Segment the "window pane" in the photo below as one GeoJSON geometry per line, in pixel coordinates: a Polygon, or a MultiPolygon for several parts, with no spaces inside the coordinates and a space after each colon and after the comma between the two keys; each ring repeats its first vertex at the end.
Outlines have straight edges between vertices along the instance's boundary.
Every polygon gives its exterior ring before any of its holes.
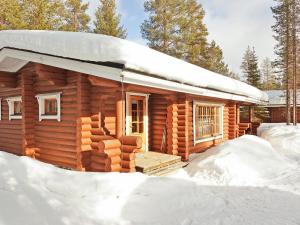
{"type": "Polygon", "coordinates": [[[55,99],[45,99],[45,115],[57,115],[57,100],[55,99]]]}
{"type": "Polygon", "coordinates": [[[221,115],[221,106],[206,106],[196,105],[195,108],[195,136],[196,140],[202,139],[205,138],[217,136],[222,134],[221,125],[221,120],[222,122],[221,115]]]}
{"type": "Polygon", "coordinates": [[[20,101],[14,101],[13,105],[14,103],[14,115],[21,115],[22,113],[22,102],[20,101]]]}

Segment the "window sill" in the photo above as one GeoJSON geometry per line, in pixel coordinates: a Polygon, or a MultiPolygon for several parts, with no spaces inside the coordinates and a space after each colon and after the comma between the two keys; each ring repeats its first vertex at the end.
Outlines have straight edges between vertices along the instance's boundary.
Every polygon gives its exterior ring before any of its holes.
{"type": "Polygon", "coordinates": [[[197,144],[205,142],[212,141],[218,139],[223,139],[223,135],[220,135],[218,136],[206,138],[199,140],[194,140],[194,146],[197,144]]]}
{"type": "Polygon", "coordinates": [[[10,115],[9,118],[9,120],[16,120],[19,119],[17,120],[22,119],[22,115],[10,115]]]}
{"type": "Polygon", "coordinates": [[[39,121],[46,120],[55,120],[60,121],[60,117],[57,115],[40,115],[39,121]]]}

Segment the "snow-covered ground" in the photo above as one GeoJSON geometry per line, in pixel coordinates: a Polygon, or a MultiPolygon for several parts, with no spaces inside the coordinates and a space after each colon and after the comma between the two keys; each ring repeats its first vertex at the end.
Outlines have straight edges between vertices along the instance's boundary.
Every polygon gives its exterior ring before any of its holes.
{"type": "MultiPolygon", "coordinates": [[[[293,225],[300,224],[300,163],[295,155],[299,149],[291,149],[295,154],[288,154],[282,149],[277,149],[274,145],[275,141],[270,142],[254,136],[245,136],[238,139],[229,141],[198,156],[194,156],[189,166],[168,177],[150,177],[137,173],[130,174],[108,173],[85,173],[65,170],[24,157],[18,157],[0,151],[0,225],[17,225],[21,224],[32,225],[54,224],[73,225],[115,225],[120,224],[125,225],[162,224],[183,225],[202,224],[255,225],[260,224],[273,225],[293,225]]],[[[273,137],[282,139],[279,131],[292,128],[278,128],[273,132],[267,130],[262,133],[266,139],[273,137]]],[[[297,146],[300,130],[294,129],[293,138],[288,141],[295,144],[289,146],[297,146]]]]}

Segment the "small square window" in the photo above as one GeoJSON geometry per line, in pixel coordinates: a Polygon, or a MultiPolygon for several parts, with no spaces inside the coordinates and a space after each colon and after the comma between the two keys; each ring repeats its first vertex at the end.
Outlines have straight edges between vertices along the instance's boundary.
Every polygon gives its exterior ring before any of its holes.
{"type": "Polygon", "coordinates": [[[18,97],[13,97],[7,98],[8,105],[9,111],[9,120],[16,119],[22,119],[22,100],[21,96],[16,96],[18,97]]]}
{"type": "Polygon", "coordinates": [[[38,101],[39,107],[39,121],[41,121],[45,119],[50,120],[54,120],[61,121],[61,111],[60,106],[61,102],[61,92],[57,93],[52,93],[40,94],[36,96],[38,101]]]}

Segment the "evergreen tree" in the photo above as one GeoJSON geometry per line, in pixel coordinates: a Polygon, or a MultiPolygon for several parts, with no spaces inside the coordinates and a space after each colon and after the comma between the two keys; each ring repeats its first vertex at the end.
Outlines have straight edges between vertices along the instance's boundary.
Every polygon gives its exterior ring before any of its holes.
{"type": "Polygon", "coordinates": [[[262,89],[267,90],[272,90],[280,88],[280,84],[277,77],[275,72],[271,61],[269,58],[265,58],[262,63],[261,66],[261,70],[260,68],[262,79],[262,89]]]}
{"type": "Polygon", "coordinates": [[[81,32],[85,32],[89,31],[89,27],[88,24],[90,20],[90,18],[86,11],[87,11],[89,4],[87,3],[82,3],[82,0],[65,0],[65,10],[64,15],[65,19],[65,23],[61,30],[70,31],[81,32]]]}
{"type": "Polygon", "coordinates": [[[224,61],[223,53],[221,48],[214,42],[216,41],[212,41],[208,48],[208,69],[214,72],[219,73],[223,75],[230,76],[230,72],[229,71],[228,66],[224,61]]]}
{"type": "Polygon", "coordinates": [[[241,68],[246,79],[246,82],[249,84],[259,88],[260,86],[260,72],[258,68],[258,61],[254,47],[253,47],[252,51],[249,46],[248,47],[244,55],[243,60],[241,66],[241,68]]]}
{"type": "Polygon", "coordinates": [[[127,35],[127,34],[126,30],[121,26],[120,25],[120,18],[121,18],[120,14],[116,15],[116,5],[115,0],[100,0],[100,5],[97,9],[96,14],[95,12],[96,20],[95,22],[94,20],[94,33],[96,33],[108,35],[117,37],[125,39],[127,35]]]}
{"type": "Polygon", "coordinates": [[[272,28],[275,34],[274,37],[277,43],[275,47],[275,53],[277,57],[275,66],[282,76],[283,83],[285,84],[286,94],[286,106],[287,124],[290,124],[290,98],[290,90],[293,85],[296,90],[296,80],[297,72],[299,68],[297,61],[297,57],[299,46],[299,39],[298,34],[300,26],[300,5],[299,0],[274,0],[276,4],[275,6],[271,8],[275,22],[272,28]]]}
{"type": "Polygon", "coordinates": [[[203,21],[205,14],[204,10],[201,5],[195,0],[147,0],[144,5],[146,13],[149,13],[149,18],[145,20],[141,27],[142,37],[148,41],[148,46],[154,49],[202,67],[207,69],[227,75],[229,74],[227,66],[224,62],[221,48],[214,42],[208,43],[207,39],[208,33],[207,29],[203,21]]]}
{"type": "Polygon", "coordinates": [[[214,66],[209,64],[209,50],[209,45],[207,40],[208,32],[206,26],[203,21],[205,14],[205,12],[201,4],[200,4],[195,0],[185,0],[180,4],[182,4],[177,15],[180,38],[178,41],[178,47],[182,52],[182,59],[199,66],[209,69],[214,66]]]}
{"type": "Polygon", "coordinates": [[[53,0],[51,1],[47,0],[0,0],[0,29],[19,29],[46,30],[57,30],[63,24],[63,20],[61,14],[62,9],[63,11],[63,3],[59,0],[53,0]]]}
{"type": "Polygon", "coordinates": [[[177,51],[179,51],[177,42],[180,40],[180,34],[178,24],[178,18],[176,18],[180,13],[180,7],[181,9],[183,4],[181,0],[163,0],[159,1],[155,0],[147,0],[144,4],[145,12],[149,13],[149,19],[144,21],[141,27],[142,37],[148,41],[148,45],[149,47],[167,54],[180,58],[182,57],[182,53],[177,55],[177,51]]]}

